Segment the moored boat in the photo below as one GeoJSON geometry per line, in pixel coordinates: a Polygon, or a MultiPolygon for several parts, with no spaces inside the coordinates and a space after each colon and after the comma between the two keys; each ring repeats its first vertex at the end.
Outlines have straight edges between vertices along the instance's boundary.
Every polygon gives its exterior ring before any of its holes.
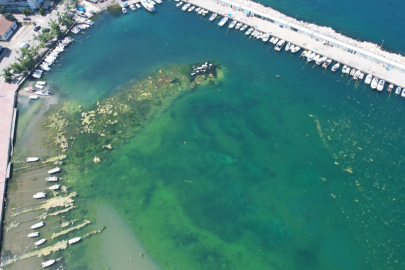
{"type": "Polygon", "coordinates": [[[43,262],[42,263],[42,268],[44,268],[48,267],[52,265],[57,261],[55,260],[51,260],[43,262]]]}
{"type": "Polygon", "coordinates": [[[354,76],[354,75],[356,72],[355,68],[354,70],[353,68],[350,73],[350,76],[354,76]]]}
{"type": "Polygon", "coordinates": [[[400,95],[401,93],[401,87],[398,86],[396,89],[395,93],[396,95],[400,95]]]}
{"type": "Polygon", "coordinates": [[[29,99],[31,99],[35,100],[40,99],[38,98],[40,97],[31,95],[30,97],[29,95],[29,99]]]}
{"type": "Polygon", "coordinates": [[[240,30],[240,28],[241,28],[243,24],[240,22],[236,24],[235,28],[236,30],[240,30]]]}
{"type": "Polygon", "coordinates": [[[195,9],[195,11],[198,15],[198,12],[202,9],[199,7],[195,9]]]}
{"type": "MultiPolygon", "coordinates": [[[[307,53],[303,56],[307,58],[312,54],[314,53],[311,51],[307,51],[307,53]]],[[[314,55],[315,57],[315,54],[314,55]]]]}
{"type": "Polygon", "coordinates": [[[136,11],[136,7],[133,3],[131,6],[130,4],[130,8],[132,11],[136,11]]]}
{"type": "Polygon", "coordinates": [[[370,84],[373,78],[372,74],[368,74],[366,77],[365,82],[365,84],[370,84]]]}
{"type": "Polygon", "coordinates": [[[45,81],[37,81],[36,84],[39,85],[46,85],[47,82],[45,81]]]}
{"type": "Polygon", "coordinates": [[[26,157],[26,161],[27,163],[31,162],[35,162],[39,160],[41,160],[37,157],[28,157],[27,159],[26,157]]]}
{"type": "Polygon", "coordinates": [[[45,178],[46,181],[51,182],[57,182],[58,181],[58,177],[54,176],[53,177],[49,177],[45,178]]]}
{"type": "Polygon", "coordinates": [[[55,168],[48,171],[49,174],[52,174],[57,173],[61,171],[60,167],[55,167],[55,168]]]}
{"type": "Polygon", "coordinates": [[[228,17],[223,17],[219,23],[217,24],[221,27],[224,26],[229,19],[228,17]]]}
{"type": "Polygon", "coordinates": [[[345,74],[349,74],[351,69],[352,68],[347,67],[345,71],[345,74]]]}
{"type": "Polygon", "coordinates": [[[141,3],[144,8],[150,12],[154,12],[155,10],[155,9],[154,5],[149,3],[144,0],[142,0],[141,3]]]}
{"type": "Polygon", "coordinates": [[[312,61],[313,61],[316,55],[316,53],[312,53],[307,57],[307,61],[308,63],[312,61]]]}
{"type": "Polygon", "coordinates": [[[45,225],[44,222],[40,222],[38,223],[37,223],[31,226],[30,228],[32,229],[36,229],[44,226],[45,225]]]}
{"type": "Polygon", "coordinates": [[[332,63],[332,59],[330,58],[328,58],[322,65],[323,68],[326,69],[327,69],[330,64],[332,63]]]}
{"type": "Polygon", "coordinates": [[[52,186],[51,186],[47,189],[52,190],[56,190],[60,189],[60,185],[54,185],[52,186]]]}
{"type": "Polygon", "coordinates": [[[307,55],[307,50],[305,50],[301,53],[300,57],[305,57],[306,53],[307,55]]]}
{"type": "Polygon", "coordinates": [[[231,29],[234,28],[237,23],[237,22],[238,21],[234,20],[227,26],[231,29]]]}
{"type": "Polygon", "coordinates": [[[361,81],[364,77],[364,73],[360,72],[359,78],[361,81]]]}
{"type": "Polygon", "coordinates": [[[353,76],[353,79],[356,80],[359,78],[361,71],[359,70],[357,70],[353,76]]]}
{"type": "Polygon", "coordinates": [[[392,84],[390,84],[387,89],[388,92],[392,92],[392,91],[394,87],[394,85],[392,84]]]}
{"type": "Polygon", "coordinates": [[[39,240],[33,244],[36,246],[39,246],[45,243],[46,239],[41,239],[39,240]]]}
{"type": "Polygon", "coordinates": [[[46,193],[42,192],[38,192],[37,194],[33,195],[33,198],[38,199],[46,198],[46,193]]]}
{"type": "Polygon", "coordinates": [[[245,35],[249,35],[253,32],[254,28],[249,28],[245,33],[245,35]]]}
{"type": "Polygon", "coordinates": [[[324,63],[327,59],[327,57],[320,57],[316,62],[317,65],[320,65],[324,63]]]}
{"type": "Polygon", "coordinates": [[[405,97],[405,89],[403,89],[401,95],[403,97],[405,97]]]}
{"type": "Polygon", "coordinates": [[[209,19],[209,21],[211,21],[215,20],[218,15],[219,14],[213,13],[209,19]]]}
{"type": "Polygon", "coordinates": [[[192,12],[195,8],[195,6],[191,6],[188,10],[188,12],[192,12]]]}
{"type": "Polygon", "coordinates": [[[240,29],[240,31],[243,31],[249,26],[245,24],[246,25],[243,25],[240,29]]]}
{"type": "Polygon", "coordinates": [[[135,4],[138,9],[142,8],[140,7],[142,6],[138,3],[135,4]]]}
{"type": "Polygon", "coordinates": [[[70,245],[78,242],[81,240],[81,237],[78,237],[68,240],[68,242],[70,245]]]}
{"type": "Polygon", "coordinates": [[[378,84],[379,78],[378,77],[374,77],[372,80],[371,84],[371,88],[374,89],[376,89],[378,84]]]}
{"type": "Polygon", "coordinates": [[[49,96],[52,94],[48,91],[41,90],[43,91],[35,91],[36,96],[37,95],[44,96],[49,96]]]}
{"type": "Polygon", "coordinates": [[[281,50],[285,43],[285,40],[280,40],[276,45],[274,49],[277,51],[281,51],[281,50]]]}
{"type": "Polygon", "coordinates": [[[180,7],[183,3],[184,2],[180,2],[176,4],[176,7],[180,7]]]}
{"type": "Polygon", "coordinates": [[[315,64],[321,57],[321,55],[316,55],[313,60],[315,61],[315,64]]]}
{"type": "Polygon", "coordinates": [[[192,5],[190,4],[185,4],[182,8],[183,11],[185,11],[192,5]]]}
{"type": "Polygon", "coordinates": [[[34,232],[27,235],[30,239],[31,238],[38,237],[39,236],[39,232],[34,232]]]}
{"type": "Polygon", "coordinates": [[[338,70],[340,66],[340,63],[336,63],[335,66],[334,64],[331,70],[334,72],[338,70]]]}
{"type": "Polygon", "coordinates": [[[262,41],[265,43],[269,41],[270,35],[271,34],[266,33],[268,34],[263,34],[262,37],[262,41]]]}
{"type": "Polygon", "coordinates": [[[289,51],[291,47],[291,43],[289,42],[288,42],[285,48],[285,51],[289,51]]]}
{"type": "Polygon", "coordinates": [[[380,79],[380,81],[379,81],[377,86],[377,90],[381,92],[382,91],[383,91],[385,84],[385,80],[384,79],[380,79]]]}
{"type": "Polygon", "coordinates": [[[276,36],[272,43],[276,45],[278,42],[279,40],[276,36]]]}
{"type": "Polygon", "coordinates": [[[122,10],[123,14],[127,14],[127,9],[124,7],[122,7],[122,10]]]}

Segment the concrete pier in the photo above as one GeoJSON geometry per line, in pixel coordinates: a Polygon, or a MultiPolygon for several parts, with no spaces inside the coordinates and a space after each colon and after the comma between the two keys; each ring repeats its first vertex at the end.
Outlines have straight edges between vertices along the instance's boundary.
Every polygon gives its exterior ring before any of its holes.
{"type": "MultiPolygon", "coordinates": [[[[227,14],[231,14],[231,19],[235,19],[256,29],[262,32],[268,33],[271,32],[271,35],[285,40],[299,46],[303,49],[309,50],[330,58],[337,62],[362,71],[365,75],[371,73],[381,79],[385,79],[389,83],[405,88],[405,74],[393,69],[388,70],[382,65],[375,62],[335,47],[328,46],[310,37],[288,29],[279,27],[279,26],[271,22],[255,17],[247,17],[244,12],[235,10],[230,7],[221,5],[215,2],[207,0],[188,0],[188,3],[201,7],[205,9],[223,16],[230,16],[227,14]]],[[[302,52],[301,51],[297,53],[297,57],[302,52]]],[[[218,19],[213,22],[218,24],[218,19]]],[[[268,44],[269,46],[274,45],[272,44],[268,44]]]]}

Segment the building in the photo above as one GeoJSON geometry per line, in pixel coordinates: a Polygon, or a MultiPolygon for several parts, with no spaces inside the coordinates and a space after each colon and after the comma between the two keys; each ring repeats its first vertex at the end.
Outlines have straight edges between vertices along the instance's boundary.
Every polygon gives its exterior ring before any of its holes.
{"type": "Polygon", "coordinates": [[[7,12],[22,12],[22,9],[29,9],[33,11],[38,11],[44,1],[45,0],[0,0],[0,5],[6,6],[5,7],[7,12]]]}
{"type": "Polygon", "coordinates": [[[9,21],[7,20],[3,17],[1,17],[0,20],[0,40],[5,41],[9,39],[9,38],[17,28],[17,26],[16,22],[9,21]]]}

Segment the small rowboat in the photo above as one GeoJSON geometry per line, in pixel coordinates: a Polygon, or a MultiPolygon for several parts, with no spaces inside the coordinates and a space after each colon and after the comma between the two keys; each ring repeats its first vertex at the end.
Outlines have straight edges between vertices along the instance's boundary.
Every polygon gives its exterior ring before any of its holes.
{"type": "Polygon", "coordinates": [[[81,240],[81,237],[78,237],[68,240],[68,242],[70,245],[78,242],[81,240]]]}
{"type": "Polygon", "coordinates": [[[37,223],[31,226],[30,228],[32,229],[36,229],[44,226],[45,225],[44,222],[40,222],[38,223],[37,223]]]}
{"type": "Polygon", "coordinates": [[[52,265],[57,261],[54,260],[48,260],[50,261],[42,262],[42,268],[44,268],[48,267],[52,265]]]}
{"type": "Polygon", "coordinates": [[[31,238],[38,237],[39,236],[39,232],[34,232],[27,235],[30,239],[31,238]]]}
{"type": "Polygon", "coordinates": [[[49,170],[48,173],[51,174],[57,173],[61,171],[60,167],[56,167],[56,168],[49,170]]]}
{"type": "Polygon", "coordinates": [[[44,242],[45,244],[46,239],[42,239],[34,243],[35,246],[39,246],[43,244],[44,242]]]}
{"type": "Polygon", "coordinates": [[[27,163],[31,162],[35,162],[39,160],[39,158],[37,157],[28,157],[26,160],[27,163]]]}

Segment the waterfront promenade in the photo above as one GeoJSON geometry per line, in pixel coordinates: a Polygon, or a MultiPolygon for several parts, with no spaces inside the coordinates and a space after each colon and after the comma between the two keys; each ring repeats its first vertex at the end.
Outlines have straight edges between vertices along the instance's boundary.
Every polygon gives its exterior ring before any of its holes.
{"type": "MultiPolygon", "coordinates": [[[[203,8],[215,13],[235,19],[266,33],[271,32],[271,35],[285,40],[294,44],[299,45],[302,49],[306,49],[331,58],[335,61],[348,65],[352,68],[359,69],[365,74],[372,73],[373,75],[378,77],[403,88],[405,87],[405,74],[393,69],[387,70],[384,66],[370,60],[348,52],[338,48],[325,45],[321,42],[310,37],[288,29],[279,27],[277,24],[255,17],[247,17],[243,11],[236,11],[230,7],[222,5],[212,1],[202,0],[189,0],[188,2],[192,4],[203,8]]],[[[301,51],[297,53],[297,56],[302,52],[301,51]]],[[[215,20],[216,25],[219,20],[215,20]]]]}

